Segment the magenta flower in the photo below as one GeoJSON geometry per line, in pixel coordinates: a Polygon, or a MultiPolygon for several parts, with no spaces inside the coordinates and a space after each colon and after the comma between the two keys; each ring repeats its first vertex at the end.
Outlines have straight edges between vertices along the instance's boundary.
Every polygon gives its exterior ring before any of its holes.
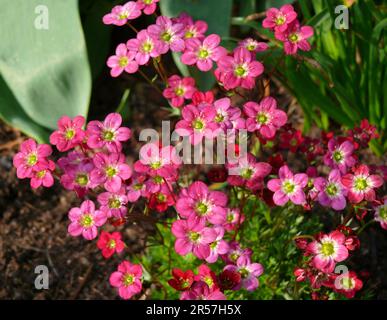
{"type": "Polygon", "coordinates": [[[85,133],[82,128],[85,122],[85,118],[82,116],[76,116],[73,120],[67,116],[62,116],[58,121],[58,130],[52,133],[50,137],[50,143],[57,146],[58,151],[63,152],[67,151],[73,148],[79,144],[82,143],[85,136],[85,133]]]}
{"type": "Polygon", "coordinates": [[[121,189],[122,183],[131,177],[132,171],[129,165],[125,164],[125,156],[120,153],[114,153],[106,154],[102,153],[98,153],[94,155],[93,161],[95,168],[91,173],[91,181],[99,185],[103,184],[106,190],[112,192],[117,192],[121,189]]]}
{"type": "Polygon", "coordinates": [[[196,181],[187,188],[182,191],[176,204],[176,209],[180,216],[186,218],[197,218],[197,220],[203,223],[209,222],[215,225],[220,225],[225,223],[227,210],[226,209],[228,199],[225,193],[218,191],[210,191],[205,183],[200,181],[196,181]]]}
{"type": "Polygon", "coordinates": [[[171,105],[174,107],[181,107],[184,103],[185,99],[191,99],[195,91],[197,91],[194,78],[190,77],[186,77],[182,78],[177,75],[172,75],[168,80],[168,86],[163,92],[163,96],[171,101],[171,105]]]}
{"type": "Polygon", "coordinates": [[[246,49],[242,47],[239,47],[234,50],[233,56],[224,56],[219,59],[218,64],[219,74],[221,75],[219,79],[227,90],[236,89],[234,88],[241,87],[247,89],[252,89],[255,85],[255,78],[262,74],[264,70],[264,66],[259,62],[252,58],[251,52],[246,49]]]}
{"type": "Polygon", "coordinates": [[[197,107],[193,105],[188,105],[183,108],[182,113],[182,120],[178,121],[175,127],[175,131],[182,137],[189,137],[190,142],[194,145],[196,145],[202,142],[203,138],[212,139],[218,135],[219,131],[219,125],[215,121],[216,114],[216,110],[211,106],[197,107]]]}
{"type": "Polygon", "coordinates": [[[132,296],[137,294],[141,292],[142,288],[142,284],[141,280],[142,276],[142,269],[141,265],[137,264],[133,264],[128,261],[124,261],[119,264],[117,271],[112,273],[109,280],[110,284],[114,287],[118,288],[118,292],[120,297],[126,300],[131,298],[132,296]]]}
{"type": "Polygon", "coordinates": [[[234,230],[241,224],[242,224],[245,219],[245,216],[241,214],[239,209],[237,208],[229,208],[226,215],[226,221],[223,225],[223,226],[226,231],[230,231],[234,230]]]}
{"type": "Polygon", "coordinates": [[[184,25],[179,23],[173,23],[172,20],[167,17],[163,16],[159,16],[156,21],[156,24],[150,25],[147,30],[150,35],[154,37],[160,41],[160,45],[159,54],[166,54],[170,48],[174,52],[179,52],[183,51],[185,47],[185,43],[183,39],[184,33],[184,25]]]}
{"type": "Polygon", "coordinates": [[[52,173],[55,169],[55,164],[53,161],[49,160],[47,164],[43,164],[41,163],[36,165],[33,170],[32,176],[30,182],[31,188],[36,189],[42,186],[49,188],[49,187],[53,186],[54,182],[54,178],[52,174],[52,173]]]}
{"type": "Polygon", "coordinates": [[[285,32],[281,32],[277,31],[274,36],[279,40],[284,42],[284,47],[285,53],[289,55],[293,55],[297,53],[298,49],[305,51],[310,51],[311,47],[307,39],[313,36],[314,32],[313,28],[310,26],[304,26],[300,27],[299,23],[296,21],[291,24],[285,32]]]}
{"type": "Polygon", "coordinates": [[[122,188],[117,192],[104,192],[98,195],[97,199],[100,205],[100,210],[105,213],[105,215],[109,218],[113,217],[118,218],[122,218],[126,215],[127,211],[126,205],[128,202],[127,196],[124,188],[122,188]]]}
{"type": "Polygon", "coordinates": [[[250,259],[252,255],[252,250],[248,248],[244,249],[242,249],[240,245],[237,241],[232,241],[234,242],[229,243],[229,250],[227,254],[223,255],[222,254],[222,259],[228,264],[236,264],[238,259],[241,257],[249,258],[250,259]]]}
{"type": "Polygon", "coordinates": [[[187,13],[183,12],[179,16],[176,20],[177,23],[180,23],[184,25],[184,39],[186,40],[194,38],[197,38],[201,40],[205,38],[205,33],[207,32],[208,26],[206,22],[200,20],[194,21],[191,16],[190,17],[187,13]]]}
{"type": "Polygon", "coordinates": [[[221,227],[215,227],[214,229],[217,234],[217,236],[214,242],[210,243],[210,252],[209,256],[205,259],[208,263],[215,263],[218,259],[219,255],[223,255],[227,253],[229,249],[229,245],[228,244],[223,238],[225,230],[221,227]]]}
{"type": "Polygon", "coordinates": [[[128,40],[126,45],[130,52],[135,53],[135,59],[138,65],[144,65],[149,62],[150,58],[154,58],[160,56],[160,41],[155,38],[149,34],[146,30],[142,30],[137,34],[137,38],[128,40]]]}
{"type": "Polygon", "coordinates": [[[118,77],[124,71],[130,74],[137,72],[139,67],[137,62],[134,60],[136,56],[135,52],[128,50],[126,44],[119,44],[116,49],[116,54],[108,58],[107,62],[107,66],[112,69],[110,73],[112,77],[118,77]]]}
{"type": "Polygon", "coordinates": [[[345,260],[348,256],[348,251],[345,245],[345,241],[346,239],[345,235],[338,231],[333,231],[327,235],[323,235],[319,236],[316,240],[308,244],[307,249],[308,252],[313,255],[312,263],[314,267],[324,272],[328,273],[333,272],[336,264],[336,262],[340,262],[345,260]]]}
{"type": "Polygon", "coordinates": [[[172,234],[176,237],[175,246],[175,251],[180,255],[184,256],[191,252],[199,259],[206,259],[210,254],[210,244],[216,240],[217,235],[216,231],[212,228],[205,227],[204,220],[196,219],[192,217],[186,220],[179,220],[175,221],[172,225],[172,234]]]}
{"type": "Polygon", "coordinates": [[[228,163],[227,168],[229,171],[229,175],[227,179],[228,183],[233,186],[245,186],[252,190],[257,190],[263,188],[263,178],[270,174],[272,168],[270,164],[263,162],[256,162],[256,158],[250,153],[245,157],[239,157],[237,163],[228,163]]]}
{"type": "Polygon", "coordinates": [[[387,230],[387,199],[385,199],[383,204],[379,205],[375,210],[375,221],[379,222],[382,228],[386,230],[387,230]]]}
{"type": "Polygon", "coordinates": [[[349,168],[355,165],[356,159],[352,155],[354,150],[354,146],[352,142],[348,141],[344,141],[344,142],[340,144],[333,138],[328,141],[328,151],[324,158],[324,163],[333,169],[339,169],[341,173],[345,174],[349,168]]]}
{"type": "Polygon", "coordinates": [[[262,274],[264,270],[261,264],[257,263],[252,263],[249,257],[244,256],[240,256],[237,260],[235,265],[230,264],[225,267],[224,270],[228,270],[232,272],[238,272],[241,276],[241,282],[236,285],[232,290],[238,290],[242,287],[249,291],[254,291],[259,285],[258,277],[262,274]]]}
{"type": "Polygon", "coordinates": [[[218,60],[223,57],[227,55],[227,50],[219,45],[222,39],[216,34],[211,34],[202,41],[196,38],[186,40],[186,51],[182,54],[181,59],[182,62],[187,65],[197,65],[198,69],[204,72],[211,70],[213,66],[213,62],[218,60]]]}
{"type": "Polygon", "coordinates": [[[290,199],[295,205],[300,205],[304,204],[306,200],[303,188],[307,185],[308,181],[308,176],[303,173],[293,175],[286,164],[279,169],[279,179],[271,179],[268,183],[268,189],[274,192],[273,199],[274,203],[279,206],[284,206],[290,199]]]}
{"type": "Polygon", "coordinates": [[[226,298],[224,294],[218,289],[212,291],[205,282],[199,281],[201,282],[195,282],[192,286],[189,291],[184,291],[181,295],[180,300],[226,300],[226,298]]]}
{"type": "Polygon", "coordinates": [[[137,0],[137,3],[139,7],[139,9],[143,10],[144,14],[149,15],[153,14],[156,11],[157,7],[157,3],[160,1],[158,0],[137,0]]]}
{"type": "Polygon", "coordinates": [[[37,172],[41,166],[38,165],[44,165],[48,166],[48,161],[46,157],[50,156],[52,152],[52,148],[46,144],[42,144],[38,145],[33,139],[28,139],[22,143],[20,147],[20,151],[14,156],[13,160],[13,164],[17,169],[17,176],[19,179],[30,178],[33,176],[33,171],[35,168],[37,172]]]}
{"type": "Polygon", "coordinates": [[[225,133],[235,130],[244,129],[245,125],[244,119],[241,118],[241,109],[231,106],[231,100],[228,98],[221,98],[221,99],[214,101],[213,105],[216,111],[216,115],[214,119],[215,121],[225,133]]]}
{"type": "Polygon", "coordinates": [[[177,177],[177,169],[180,165],[181,161],[176,152],[175,148],[171,146],[166,146],[161,148],[156,144],[151,143],[143,146],[140,150],[140,159],[134,163],[134,169],[137,173],[150,175],[154,177],[159,176],[164,178],[168,178],[172,176],[177,177]]]}
{"type": "MultiPolygon", "coordinates": [[[[59,180],[66,190],[74,190],[79,197],[83,197],[89,189],[92,189],[98,185],[91,180],[90,176],[91,172],[94,168],[94,164],[89,160],[85,160],[83,159],[78,163],[70,165],[65,162],[70,160],[65,158],[61,158],[58,162],[62,168],[66,168],[64,173],[59,180]]],[[[77,155],[73,154],[72,157],[77,155]]]]}
{"type": "Polygon", "coordinates": [[[140,197],[146,197],[147,193],[145,184],[146,176],[135,173],[133,177],[131,178],[131,182],[127,189],[128,193],[127,194],[127,198],[129,202],[133,203],[137,201],[140,197]]]}
{"type": "Polygon", "coordinates": [[[289,4],[285,4],[279,9],[275,8],[271,8],[266,11],[266,17],[262,23],[263,27],[280,32],[285,32],[291,23],[296,20],[297,14],[294,10],[293,6],[289,4]]]}
{"type": "Polygon", "coordinates": [[[238,43],[238,47],[242,47],[248,50],[251,54],[253,59],[255,59],[256,55],[256,53],[266,51],[269,47],[267,43],[263,42],[259,42],[256,40],[251,38],[247,38],[238,43]]]}
{"type": "Polygon", "coordinates": [[[107,14],[103,17],[103,23],[107,25],[113,24],[114,25],[121,26],[125,25],[128,21],[128,20],[132,20],[137,18],[141,15],[141,11],[137,3],[133,1],[130,1],[125,4],[121,6],[121,5],[116,6],[112,9],[111,13],[107,14]]]}
{"type": "Polygon", "coordinates": [[[259,131],[262,136],[266,139],[270,139],[274,137],[277,130],[284,125],[287,121],[287,116],[285,112],[281,110],[277,109],[277,103],[275,99],[271,97],[266,97],[261,100],[259,104],[251,101],[246,103],[243,108],[244,112],[248,118],[246,121],[246,129],[250,132],[259,131]]]}
{"type": "Polygon", "coordinates": [[[131,136],[131,130],[125,127],[121,127],[122,121],[121,115],[117,113],[111,113],[105,118],[104,122],[96,121],[90,121],[87,126],[87,134],[88,136],[87,143],[90,148],[101,148],[106,147],[109,152],[120,152],[122,148],[121,142],[129,140],[131,136]]]}
{"type": "Polygon", "coordinates": [[[69,234],[75,237],[81,235],[87,240],[91,240],[97,237],[98,229],[96,228],[104,225],[107,219],[106,215],[101,211],[95,210],[95,206],[93,202],[88,199],[81,204],[80,208],[72,208],[69,213],[69,218],[71,222],[68,228],[69,234]]]}
{"type": "Polygon", "coordinates": [[[371,175],[369,172],[369,168],[365,165],[361,165],[356,168],[353,174],[347,174],[342,177],[342,183],[348,190],[348,197],[349,201],[356,204],[360,202],[364,199],[367,201],[374,201],[376,197],[374,188],[378,188],[383,185],[383,179],[378,175],[371,175]]]}
{"type": "Polygon", "coordinates": [[[346,206],[346,201],[345,197],[347,193],[347,191],[341,182],[341,175],[339,170],[336,169],[331,171],[329,175],[327,180],[323,178],[319,177],[314,180],[314,186],[318,192],[318,199],[321,205],[331,207],[335,210],[343,210],[346,206]]]}

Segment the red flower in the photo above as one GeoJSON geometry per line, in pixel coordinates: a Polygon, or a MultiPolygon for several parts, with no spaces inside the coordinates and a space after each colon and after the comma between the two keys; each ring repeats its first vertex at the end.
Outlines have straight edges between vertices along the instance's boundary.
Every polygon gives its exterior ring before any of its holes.
{"type": "Polygon", "coordinates": [[[195,106],[197,106],[203,104],[212,104],[214,101],[214,95],[211,91],[205,92],[196,91],[193,95],[192,97],[192,101],[195,106]]]}
{"type": "Polygon", "coordinates": [[[295,153],[298,149],[301,144],[304,140],[304,139],[300,130],[296,130],[292,129],[291,131],[281,133],[280,138],[280,147],[284,149],[288,149],[292,152],[295,153]]]}
{"type": "Polygon", "coordinates": [[[123,250],[125,246],[124,242],[121,239],[121,234],[118,232],[109,233],[104,231],[102,231],[97,243],[97,247],[101,250],[102,250],[102,254],[104,258],[108,258],[112,256],[115,252],[120,253],[118,252],[124,251],[123,250]]]}
{"type": "Polygon", "coordinates": [[[230,290],[239,284],[241,280],[241,274],[238,272],[229,270],[225,270],[219,275],[218,280],[219,284],[222,291],[226,290],[230,290]]]}
{"type": "Polygon", "coordinates": [[[345,241],[345,245],[349,251],[354,251],[358,249],[359,249],[360,245],[360,241],[357,236],[353,235],[347,237],[345,241]]]}
{"type": "Polygon", "coordinates": [[[173,279],[168,280],[168,284],[176,290],[181,291],[185,291],[190,289],[194,281],[194,275],[193,271],[189,270],[185,271],[185,272],[180,269],[176,268],[173,268],[172,273],[173,279]]]}
{"type": "Polygon", "coordinates": [[[285,162],[284,161],[283,156],[280,154],[276,154],[269,157],[268,162],[272,167],[272,169],[271,174],[275,175],[279,173],[278,172],[279,168],[283,166],[285,162]]]}

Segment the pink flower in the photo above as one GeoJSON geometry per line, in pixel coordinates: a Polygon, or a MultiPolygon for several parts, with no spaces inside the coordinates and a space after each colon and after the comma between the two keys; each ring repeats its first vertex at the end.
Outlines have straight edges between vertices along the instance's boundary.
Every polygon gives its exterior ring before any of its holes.
{"type": "Polygon", "coordinates": [[[88,138],[87,143],[90,148],[101,148],[105,147],[111,152],[118,152],[122,150],[121,142],[129,140],[131,136],[131,130],[125,127],[121,127],[122,121],[121,115],[117,113],[110,113],[103,122],[97,121],[90,121],[87,126],[87,130],[88,138]]]}
{"type": "Polygon", "coordinates": [[[130,39],[126,45],[130,52],[135,53],[135,59],[138,65],[144,65],[149,62],[150,58],[154,58],[160,56],[160,43],[157,39],[152,36],[145,30],[141,30],[137,35],[137,39],[130,39]]]}
{"type": "Polygon", "coordinates": [[[55,164],[53,161],[49,160],[47,164],[38,164],[34,167],[32,175],[30,182],[31,187],[34,189],[38,188],[41,186],[47,187],[47,188],[51,187],[54,183],[54,178],[51,172],[55,170],[55,164]]]}
{"type": "MultiPolygon", "coordinates": [[[[68,190],[73,190],[77,193],[78,197],[83,197],[89,189],[92,189],[98,185],[91,180],[90,176],[91,172],[94,168],[94,164],[88,159],[85,159],[74,165],[70,166],[71,165],[65,164],[68,166],[64,174],[61,176],[60,181],[64,188],[68,190]]],[[[60,158],[62,159],[61,163],[66,162],[65,158],[60,158]]]]}
{"type": "Polygon", "coordinates": [[[356,168],[353,174],[347,174],[342,177],[342,183],[348,190],[348,197],[349,201],[356,204],[360,202],[364,199],[367,201],[374,201],[376,196],[375,193],[374,188],[378,188],[383,185],[383,179],[378,175],[370,175],[369,168],[365,165],[361,165],[356,168]]]}
{"type": "Polygon", "coordinates": [[[335,280],[335,285],[334,290],[339,293],[343,294],[345,296],[349,299],[354,298],[355,295],[357,291],[361,290],[363,286],[363,282],[358,278],[355,272],[351,271],[350,271],[343,274],[337,276],[335,280]]]}
{"type": "Polygon", "coordinates": [[[181,161],[176,152],[175,148],[171,146],[166,146],[161,148],[156,144],[151,143],[143,146],[140,150],[140,159],[134,163],[134,169],[137,173],[150,175],[154,177],[159,176],[165,178],[173,177],[177,177],[177,169],[180,165],[181,161]]]}
{"type": "Polygon", "coordinates": [[[190,77],[186,77],[182,78],[177,75],[172,75],[168,80],[168,86],[163,92],[164,98],[171,100],[171,105],[174,107],[181,107],[184,103],[185,99],[191,99],[194,92],[197,90],[195,86],[195,80],[190,77]]]}
{"type": "Polygon", "coordinates": [[[192,286],[189,291],[184,291],[181,295],[180,300],[226,300],[226,298],[224,294],[218,289],[213,291],[211,291],[207,284],[205,282],[199,281],[201,282],[195,282],[192,286]]]}
{"type": "Polygon", "coordinates": [[[222,254],[222,259],[228,264],[236,264],[238,259],[241,257],[249,258],[250,259],[252,255],[252,250],[248,248],[244,249],[242,249],[239,243],[235,241],[229,243],[229,250],[227,254],[223,255],[222,254]]]}
{"type": "Polygon", "coordinates": [[[109,280],[110,284],[114,287],[118,288],[118,292],[120,297],[126,300],[131,298],[132,296],[137,294],[141,292],[142,288],[142,284],[141,280],[142,274],[142,269],[141,265],[137,264],[133,264],[128,261],[124,261],[119,264],[117,271],[112,273],[109,280]]]}
{"type": "Polygon", "coordinates": [[[349,141],[345,141],[340,144],[333,138],[328,141],[328,151],[324,158],[324,163],[333,169],[339,169],[343,174],[347,172],[347,169],[355,165],[356,161],[352,155],[354,150],[354,145],[349,141]]]}
{"type": "Polygon", "coordinates": [[[227,253],[229,249],[229,247],[228,243],[224,240],[223,239],[225,229],[221,227],[214,227],[214,229],[217,234],[215,241],[210,244],[210,254],[205,260],[209,263],[215,263],[218,259],[219,255],[223,255],[227,253]]]}
{"type": "Polygon", "coordinates": [[[104,184],[105,190],[112,192],[117,192],[121,189],[122,183],[131,177],[132,171],[129,165],[125,164],[125,156],[120,153],[112,153],[110,154],[98,153],[94,155],[93,161],[95,168],[91,173],[91,181],[97,184],[104,184]]]}
{"type": "Polygon", "coordinates": [[[183,51],[185,47],[185,43],[183,39],[184,25],[179,23],[174,24],[170,18],[163,16],[159,16],[156,21],[156,24],[150,25],[147,30],[150,35],[154,37],[160,41],[160,48],[159,50],[160,54],[166,54],[170,48],[174,52],[179,52],[183,51]]]}
{"type": "Polygon", "coordinates": [[[308,181],[308,176],[303,173],[293,175],[293,173],[289,170],[288,166],[284,165],[279,170],[279,179],[271,179],[268,183],[268,189],[274,192],[273,199],[274,203],[279,206],[283,206],[290,200],[295,204],[300,205],[304,204],[306,200],[303,188],[307,185],[308,181]]]}
{"type": "Polygon", "coordinates": [[[186,40],[186,51],[182,54],[181,59],[182,62],[187,65],[197,65],[198,69],[204,72],[211,70],[213,66],[213,61],[217,61],[223,56],[227,55],[227,50],[219,45],[222,39],[216,34],[211,34],[202,41],[196,38],[186,40]]]}
{"type": "Polygon", "coordinates": [[[214,242],[217,236],[216,231],[212,228],[205,227],[205,223],[201,220],[196,219],[192,217],[187,220],[179,220],[175,221],[172,225],[172,234],[176,237],[175,246],[175,251],[180,255],[184,256],[191,252],[199,259],[203,259],[207,258],[210,254],[210,243],[214,242]]]}
{"type": "Polygon", "coordinates": [[[297,19],[297,14],[294,10],[293,6],[289,4],[285,4],[279,9],[275,8],[271,8],[266,11],[266,17],[263,21],[262,24],[264,28],[268,28],[280,32],[285,32],[290,24],[297,19]]]}
{"type": "Polygon", "coordinates": [[[156,11],[157,7],[157,3],[160,1],[158,0],[137,0],[137,3],[139,7],[139,9],[143,10],[144,14],[149,15],[153,14],[156,11]]]}
{"type": "Polygon", "coordinates": [[[101,205],[100,210],[104,212],[108,218],[114,217],[117,218],[122,218],[126,215],[127,211],[126,205],[128,201],[124,187],[119,190],[120,191],[114,192],[104,192],[98,195],[97,199],[100,205],[101,205]]]}
{"type": "Polygon", "coordinates": [[[247,116],[246,125],[246,129],[250,132],[259,131],[262,136],[266,139],[270,139],[273,138],[277,130],[284,125],[287,121],[287,116],[285,112],[277,109],[277,103],[275,99],[271,97],[264,97],[259,104],[251,101],[246,103],[243,108],[244,112],[247,116]]]}
{"type": "Polygon", "coordinates": [[[102,231],[97,243],[97,246],[102,252],[103,257],[107,259],[111,257],[115,252],[119,253],[123,251],[125,247],[124,243],[121,239],[121,234],[118,232],[109,233],[104,231],[102,231]]]}
{"type": "Polygon", "coordinates": [[[136,202],[140,197],[144,197],[147,196],[146,186],[145,185],[146,176],[135,173],[131,180],[131,184],[128,186],[127,191],[128,191],[127,196],[128,201],[132,203],[136,202]]]}
{"type": "Polygon", "coordinates": [[[122,6],[120,5],[116,6],[112,9],[111,13],[107,14],[103,17],[103,23],[108,25],[112,24],[114,25],[121,26],[125,25],[128,21],[128,20],[132,20],[137,18],[141,15],[141,11],[137,3],[133,1],[128,2],[122,6]]]}
{"type": "Polygon", "coordinates": [[[230,132],[229,130],[235,130],[244,129],[245,125],[244,119],[241,118],[241,109],[231,106],[231,100],[228,98],[222,98],[215,101],[214,100],[213,105],[216,111],[216,115],[214,119],[216,123],[218,123],[221,129],[223,129],[224,133],[230,132]]]}
{"type": "Polygon", "coordinates": [[[217,191],[210,191],[205,183],[200,181],[196,181],[189,186],[188,189],[184,189],[181,193],[176,205],[176,209],[180,216],[186,218],[197,218],[197,220],[204,223],[209,222],[215,225],[220,225],[224,223],[226,219],[226,214],[227,196],[223,192],[217,191]]]}
{"type": "Polygon", "coordinates": [[[314,32],[313,28],[310,26],[304,26],[300,27],[298,20],[289,25],[287,30],[284,32],[277,31],[274,36],[279,40],[284,42],[284,47],[285,53],[289,55],[293,55],[297,53],[298,49],[305,51],[310,51],[311,47],[307,39],[313,36],[314,32]]]}
{"type": "Polygon", "coordinates": [[[95,206],[93,202],[88,199],[81,204],[80,208],[72,208],[69,213],[69,218],[71,222],[68,228],[69,234],[75,237],[81,235],[87,240],[91,240],[97,237],[98,232],[97,227],[104,225],[107,219],[106,215],[101,211],[95,210],[95,206]]]}
{"type": "Polygon", "coordinates": [[[252,89],[255,85],[255,78],[262,74],[264,70],[264,66],[259,62],[252,58],[251,52],[242,47],[239,47],[234,50],[233,56],[224,56],[219,59],[218,64],[220,75],[218,79],[224,86],[227,90],[234,89],[240,87],[247,89],[252,89]]]}
{"type": "Polygon", "coordinates": [[[321,235],[314,241],[308,244],[307,249],[308,252],[313,255],[312,263],[314,267],[324,272],[329,273],[333,272],[337,262],[341,262],[345,260],[348,256],[348,251],[345,245],[345,241],[346,239],[345,235],[338,231],[334,231],[326,235],[321,235]]]}
{"type": "Polygon", "coordinates": [[[380,223],[381,227],[386,230],[387,230],[387,199],[385,199],[383,204],[379,205],[381,206],[376,207],[375,214],[375,220],[380,223]]]}
{"type": "Polygon", "coordinates": [[[343,210],[346,206],[346,201],[345,197],[347,193],[347,191],[341,182],[341,175],[339,170],[336,169],[331,171],[327,180],[323,178],[319,177],[314,180],[314,185],[318,192],[318,199],[321,205],[331,207],[335,210],[343,210]]]}
{"type": "Polygon", "coordinates": [[[57,146],[58,151],[62,152],[67,151],[73,148],[79,144],[82,143],[85,136],[85,133],[82,128],[85,122],[85,118],[82,116],[76,116],[73,120],[67,116],[62,116],[58,121],[58,130],[52,133],[50,137],[50,143],[57,146]]]}
{"type": "Polygon", "coordinates": [[[254,59],[256,55],[257,52],[261,52],[266,51],[269,47],[267,43],[263,42],[258,42],[258,41],[251,38],[248,38],[238,43],[238,47],[242,47],[246,49],[252,54],[252,58],[254,59]]]}
{"type": "Polygon", "coordinates": [[[205,33],[207,32],[208,26],[206,22],[201,20],[195,21],[186,13],[184,12],[180,14],[178,18],[176,18],[176,22],[184,25],[184,39],[186,40],[194,38],[197,38],[201,40],[205,37],[205,33]]]}
{"type": "Polygon", "coordinates": [[[235,230],[238,226],[238,225],[242,224],[245,219],[245,215],[241,214],[239,209],[237,208],[229,208],[226,215],[226,221],[223,225],[223,226],[226,231],[230,231],[235,230]]]}
{"type": "Polygon", "coordinates": [[[216,114],[216,110],[211,106],[196,107],[193,105],[188,105],[183,108],[182,113],[182,120],[178,121],[175,127],[175,131],[182,137],[189,137],[189,141],[194,145],[196,145],[202,142],[203,138],[212,139],[218,135],[219,131],[219,125],[215,121],[216,114]]]}
{"type": "Polygon", "coordinates": [[[237,163],[231,163],[227,164],[227,168],[229,171],[229,175],[227,179],[228,183],[233,186],[245,186],[252,190],[257,190],[263,188],[263,178],[270,174],[272,168],[270,164],[263,162],[256,162],[256,158],[250,153],[245,157],[239,157],[237,163]]]}
{"type": "Polygon", "coordinates": [[[39,170],[40,165],[44,165],[48,166],[48,161],[46,157],[50,156],[52,152],[52,148],[46,144],[42,144],[38,145],[33,139],[28,139],[22,143],[20,147],[20,151],[14,156],[13,160],[13,164],[17,169],[17,176],[19,179],[30,178],[33,176],[33,169],[39,170]]]}
{"type": "Polygon", "coordinates": [[[126,44],[119,44],[116,49],[116,54],[108,58],[107,62],[107,66],[112,69],[110,73],[112,77],[118,77],[124,71],[130,74],[137,72],[139,67],[137,62],[135,61],[136,53],[132,51],[128,51],[126,44]]]}
{"type": "Polygon", "coordinates": [[[249,291],[254,291],[259,285],[258,277],[264,272],[263,268],[261,264],[257,263],[251,263],[250,258],[245,256],[240,256],[237,260],[235,265],[227,265],[223,270],[228,270],[232,272],[238,272],[241,276],[241,282],[234,287],[233,290],[238,290],[242,287],[249,291]]]}

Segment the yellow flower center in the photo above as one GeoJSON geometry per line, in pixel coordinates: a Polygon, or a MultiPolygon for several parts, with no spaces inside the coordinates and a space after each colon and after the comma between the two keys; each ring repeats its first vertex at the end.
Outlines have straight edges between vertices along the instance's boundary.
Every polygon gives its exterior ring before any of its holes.
{"type": "Polygon", "coordinates": [[[87,185],[89,180],[87,174],[77,174],[76,179],[75,177],[75,181],[79,186],[83,187],[87,185]]]}
{"type": "Polygon", "coordinates": [[[321,252],[324,256],[328,257],[332,255],[335,251],[334,246],[332,242],[326,242],[322,244],[321,248],[321,252]]]}
{"type": "Polygon", "coordinates": [[[38,161],[38,157],[36,153],[32,153],[27,156],[27,164],[30,166],[34,166],[38,161]]]}
{"type": "Polygon", "coordinates": [[[201,48],[198,53],[198,57],[201,59],[205,59],[209,57],[210,53],[207,49],[203,48],[201,48]]]}
{"type": "Polygon", "coordinates": [[[118,171],[115,167],[109,166],[108,166],[105,171],[107,176],[110,178],[114,177],[118,172],[118,171]]]}
{"type": "Polygon", "coordinates": [[[75,130],[71,128],[70,128],[66,130],[65,135],[65,139],[70,140],[75,136],[75,130]]]}
{"type": "Polygon", "coordinates": [[[132,274],[125,274],[123,278],[123,282],[124,286],[128,286],[133,284],[135,280],[135,276],[132,274]]]}
{"type": "Polygon", "coordinates": [[[85,214],[81,217],[80,224],[81,226],[85,228],[89,228],[93,226],[94,222],[93,217],[89,214],[85,214]]]}
{"type": "Polygon", "coordinates": [[[108,141],[113,141],[115,137],[115,133],[113,131],[109,130],[105,130],[102,132],[102,136],[103,140],[108,141]]]}
{"type": "Polygon", "coordinates": [[[355,179],[355,182],[354,186],[357,191],[363,191],[367,189],[368,188],[368,184],[366,179],[361,177],[355,179]]]}

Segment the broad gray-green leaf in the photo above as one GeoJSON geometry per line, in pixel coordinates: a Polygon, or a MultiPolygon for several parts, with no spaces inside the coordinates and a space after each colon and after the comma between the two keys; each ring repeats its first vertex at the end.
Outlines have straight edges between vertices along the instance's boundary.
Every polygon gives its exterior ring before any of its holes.
{"type": "Polygon", "coordinates": [[[77,0],[60,1],[56,0],[0,0],[0,19],[1,39],[2,43],[0,47],[0,73],[8,87],[27,116],[45,128],[55,129],[58,118],[65,114],[71,116],[80,115],[87,116],[91,87],[91,78],[85,41],[79,17],[77,0]]]}

